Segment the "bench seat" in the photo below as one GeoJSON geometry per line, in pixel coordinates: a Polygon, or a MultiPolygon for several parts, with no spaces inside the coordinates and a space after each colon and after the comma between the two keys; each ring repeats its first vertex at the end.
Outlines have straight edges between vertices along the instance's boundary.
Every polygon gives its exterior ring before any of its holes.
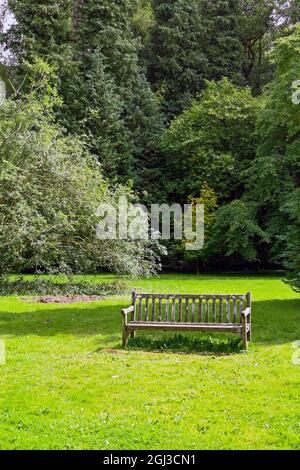
{"type": "MultiPolygon", "coordinates": [[[[242,329],[242,325],[233,323],[217,323],[213,324],[209,323],[190,323],[162,322],[140,321],[132,322],[128,323],[128,328],[133,330],[142,329],[174,330],[212,331],[231,332],[240,334],[242,329]]],[[[247,326],[247,331],[251,330],[249,323],[247,326]]]]}

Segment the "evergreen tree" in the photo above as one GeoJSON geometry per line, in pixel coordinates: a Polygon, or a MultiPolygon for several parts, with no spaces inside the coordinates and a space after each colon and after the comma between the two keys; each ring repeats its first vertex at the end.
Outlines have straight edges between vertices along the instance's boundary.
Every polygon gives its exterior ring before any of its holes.
{"type": "Polygon", "coordinates": [[[242,51],[237,30],[238,6],[237,0],[208,1],[204,0],[175,0],[171,1],[161,0],[153,0],[155,25],[152,31],[149,49],[149,58],[148,77],[161,101],[163,109],[168,119],[178,115],[183,110],[191,105],[192,100],[204,87],[204,79],[219,79],[226,76],[237,82],[241,81],[240,71],[241,67],[242,51]]]}
{"type": "MultiPolygon", "coordinates": [[[[117,174],[132,178],[138,181],[136,170],[142,167],[143,154],[155,146],[162,124],[155,99],[138,60],[139,43],[134,36],[132,29],[132,17],[136,4],[136,0],[129,0],[118,2],[88,0],[80,5],[80,14],[77,14],[76,49],[80,62],[81,81],[86,84],[86,92],[87,100],[90,99],[90,86],[98,90],[98,102],[92,103],[92,107],[99,115],[99,109],[103,101],[111,108],[111,100],[119,107],[107,118],[112,125],[109,132],[112,136],[112,143],[118,164],[117,174]],[[98,82],[103,80],[105,74],[108,78],[107,86],[99,86],[98,82]],[[107,94],[109,89],[116,99],[112,99],[107,94]],[[111,133],[112,127],[116,131],[111,133]]],[[[97,133],[101,140],[105,134],[100,127],[97,133]]],[[[85,123],[91,122],[90,116],[86,116],[85,123]]],[[[96,154],[103,153],[102,149],[96,149],[96,154]]],[[[95,134],[95,125],[93,125],[93,133],[95,134]]]]}
{"type": "Polygon", "coordinates": [[[205,44],[205,49],[208,63],[207,78],[210,80],[219,80],[223,77],[227,77],[234,83],[238,84],[242,83],[242,74],[241,76],[243,53],[238,32],[238,26],[240,11],[240,0],[203,0],[202,14],[204,19],[204,23],[206,31],[205,44]]]}
{"type": "Polygon", "coordinates": [[[53,5],[41,0],[33,4],[27,0],[11,1],[10,6],[15,15],[17,23],[10,30],[6,38],[22,65],[23,58],[30,62],[36,57],[41,57],[57,67],[59,79],[59,90],[64,102],[63,109],[59,110],[58,117],[66,129],[86,139],[102,164],[107,176],[125,179],[131,178],[138,181],[141,177],[137,170],[143,166],[143,154],[154,148],[162,127],[162,123],[155,99],[138,60],[138,51],[140,46],[132,31],[132,17],[136,4],[136,0],[129,0],[113,2],[106,0],[99,1],[93,0],[83,1],[60,0],[53,5]]]}
{"type": "Polygon", "coordinates": [[[15,18],[15,22],[6,33],[2,34],[2,42],[13,52],[16,59],[21,63],[24,59],[29,62],[34,62],[37,57],[40,57],[53,65],[57,66],[61,74],[69,68],[72,61],[72,51],[70,41],[70,17],[72,10],[72,0],[58,0],[54,2],[50,2],[46,0],[30,1],[32,0],[8,0],[8,6],[15,18]]]}
{"type": "Polygon", "coordinates": [[[149,56],[148,77],[161,102],[162,109],[169,120],[178,114],[190,105],[193,98],[203,87],[208,64],[203,45],[206,33],[203,22],[200,0],[153,0],[153,9],[155,21],[155,25],[152,29],[148,56],[149,56]]]}

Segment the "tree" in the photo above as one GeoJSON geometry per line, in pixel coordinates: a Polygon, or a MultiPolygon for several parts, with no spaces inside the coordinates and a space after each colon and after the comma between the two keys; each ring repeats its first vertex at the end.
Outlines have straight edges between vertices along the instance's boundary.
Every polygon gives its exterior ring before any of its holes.
{"type": "Polygon", "coordinates": [[[190,105],[193,98],[203,87],[207,64],[207,58],[205,54],[203,45],[206,32],[203,26],[201,3],[197,0],[172,0],[171,2],[163,0],[152,1],[155,24],[151,31],[151,37],[149,47],[149,56],[148,77],[161,102],[161,106],[168,120],[177,115],[184,109],[190,105]]]}
{"type": "Polygon", "coordinates": [[[155,22],[151,32],[151,38],[149,46],[149,55],[148,77],[154,89],[161,101],[161,106],[168,120],[179,115],[182,111],[190,106],[192,101],[203,88],[205,79],[218,80],[225,75],[234,81],[240,82],[241,78],[240,72],[241,68],[242,51],[237,32],[237,4],[235,0],[216,1],[212,2],[204,0],[175,0],[171,2],[164,0],[153,0],[153,7],[155,22]]]}
{"type": "Polygon", "coordinates": [[[184,202],[186,194],[197,195],[198,190],[206,181],[216,193],[219,203],[224,203],[243,194],[244,186],[241,176],[243,170],[255,156],[255,142],[253,135],[255,125],[258,103],[251,95],[249,89],[240,90],[224,78],[221,82],[207,82],[207,88],[193,104],[191,108],[174,120],[163,136],[162,145],[166,161],[166,173],[169,177],[168,190],[171,195],[184,202]]]}
{"type": "Polygon", "coordinates": [[[150,39],[151,30],[155,24],[153,11],[152,4],[151,0],[137,0],[137,6],[132,18],[133,27],[134,33],[140,37],[144,46],[148,44],[150,39]]]}
{"type": "Polygon", "coordinates": [[[37,57],[41,57],[46,61],[58,67],[62,75],[66,73],[72,62],[72,51],[70,41],[70,17],[72,9],[72,0],[58,0],[54,2],[50,2],[43,0],[33,2],[29,0],[8,0],[8,6],[10,10],[14,15],[15,21],[10,27],[2,36],[2,43],[13,52],[15,57],[20,64],[24,58],[27,62],[33,62],[37,57]]]}
{"type": "Polygon", "coordinates": [[[158,243],[126,240],[101,240],[96,237],[97,209],[101,203],[106,202],[116,206],[119,195],[131,194],[126,188],[116,187],[113,192],[102,176],[98,163],[86,150],[78,139],[64,135],[61,128],[54,123],[53,107],[60,101],[57,91],[51,84],[53,78],[53,70],[46,64],[38,60],[34,65],[28,66],[31,83],[28,94],[8,99],[0,108],[0,221],[0,244],[1,248],[0,273],[32,271],[53,272],[94,272],[103,268],[118,272],[127,272],[135,275],[152,273],[157,267],[158,243]]]}
{"type": "Polygon", "coordinates": [[[209,245],[209,241],[212,235],[212,229],[214,226],[216,219],[216,215],[218,207],[218,203],[216,195],[214,191],[209,186],[206,182],[202,186],[199,197],[189,197],[189,203],[192,204],[193,210],[193,214],[195,217],[195,211],[196,205],[204,205],[204,245],[201,251],[184,251],[184,259],[189,263],[196,263],[197,273],[199,273],[200,269],[200,262],[204,263],[209,257],[209,252],[207,249],[209,245]]]}
{"type": "Polygon", "coordinates": [[[238,27],[240,11],[240,0],[203,0],[203,11],[202,11],[204,26],[206,33],[204,45],[208,64],[206,79],[218,81],[225,77],[229,78],[234,84],[242,84],[242,65],[243,53],[238,32],[238,27]]]}
{"type": "Polygon", "coordinates": [[[293,270],[297,270],[291,255],[299,246],[291,247],[297,240],[293,235],[294,231],[293,226],[297,228],[297,212],[294,207],[298,198],[298,190],[300,183],[300,130],[299,106],[297,99],[297,87],[294,89],[300,76],[300,63],[299,59],[300,41],[300,25],[290,30],[290,34],[278,41],[272,55],[275,68],[275,77],[266,91],[257,123],[258,146],[256,158],[245,173],[248,180],[248,189],[245,198],[257,205],[258,224],[266,231],[272,243],[269,252],[269,258],[282,262],[282,252],[287,268],[294,266],[293,270]]]}
{"type": "Polygon", "coordinates": [[[138,181],[140,177],[138,171],[143,165],[143,155],[154,148],[162,127],[162,121],[157,108],[157,103],[139,63],[138,53],[140,46],[132,31],[132,17],[136,4],[136,0],[129,0],[118,2],[91,0],[87,2],[66,0],[60,0],[53,5],[41,0],[33,4],[27,0],[11,0],[10,5],[17,21],[4,36],[4,41],[15,53],[18,59],[20,73],[24,75],[23,61],[32,62],[39,57],[56,67],[58,72],[58,89],[64,103],[57,114],[57,118],[68,131],[77,134],[88,142],[90,149],[98,158],[106,175],[124,182],[130,178],[138,181]]]}
{"type": "Polygon", "coordinates": [[[285,244],[285,248],[282,254],[282,258],[285,262],[285,266],[288,271],[288,283],[298,292],[300,292],[300,216],[300,188],[297,188],[291,195],[286,204],[281,209],[287,222],[284,238],[285,244]]]}
{"type": "MultiPolygon", "coordinates": [[[[89,114],[91,107],[97,114],[103,101],[109,106],[111,97],[105,95],[108,88],[114,96],[114,103],[120,106],[108,118],[109,122],[113,122],[118,114],[115,132],[109,132],[109,142],[114,141],[113,145],[117,165],[117,173],[109,173],[109,176],[122,176],[133,179],[138,183],[142,176],[139,171],[143,166],[143,155],[153,149],[162,129],[162,120],[157,108],[156,101],[139,62],[138,53],[140,46],[139,42],[134,36],[132,29],[132,16],[135,10],[136,0],[129,0],[113,3],[108,0],[101,1],[91,0],[80,5],[80,20],[77,27],[75,50],[79,60],[79,73],[85,98],[88,103],[91,96],[89,87],[93,84],[93,88],[97,90],[98,98],[87,107],[83,106],[85,128],[90,123],[89,114]],[[103,73],[111,81],[108,87],[103,81],[103,73]]],[[[94,120],[91,128],[87,131],[91,133],[101,134],[101,139],[107,135],[101,128],[97,131],[94,120]]],[[[101,162],[106,160],[102,157],[103,151],[101,147],[94,149],[101,162]]],[[[82,131],[79,125],[78,132],[82,131]]],[[[100,123],[101,111],[98,121],[100,123]]],[[[93,99],[97,97],[92,94],[93,99]]]]}
{"type": "Polygon", "coordinates": [[[299,0],[288,1],[284,0],[240,0],[240,15],[238,23],[238,28],[240,39],[244,50],[243,69],[243,75],[247,83],[256,95],[262,93],[263,88],[273,77],[273,67],[269,57],[269,53],[273,46],[276,39],[285,34],[285,30],[289,25],[294,24],[299,20],[299,11],[300,5],[299,0]]]}
{"type": "Polygon", "coordinates": [[[256,221],[255,213],[256,207],[254,204],[247,204],[241,200],[233,200],[230,204],[224,205],[218,209],[215,215],[216,220],[211,230],[211,236],[208,243],[208,252],[213,256],[218,255],[224,257],[236,257],[246,261],[252,261],[256,260],[258,255],[257,246],[259,242],[267,242],[268,238],[264,231],[260,228],[256,221]]]}

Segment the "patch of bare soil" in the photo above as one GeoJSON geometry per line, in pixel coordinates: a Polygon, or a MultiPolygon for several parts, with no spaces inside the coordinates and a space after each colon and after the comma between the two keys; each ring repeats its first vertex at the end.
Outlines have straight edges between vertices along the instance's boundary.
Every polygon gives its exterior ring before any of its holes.
{"type": "MultiPolygon", "coordinates": [[[[67,295],[65,296],[45,296],[37,297],[37,298],[33,300],[38,303],[49,304],[49,303],[62,304],[69,304],[81,302],[87,303],[95,301],[100,301],[105,299],[105,297],[104,296],[92,295],[67,295]]],[[[30,299],[24,298],[23,301],[27,301],[30,299]]],[[[32,298],[30,301],[32,302],[32,298]]]]}
{"type": "Polygon", "coordinates": [[[124,354],[125,351],[123,351],[115,349],[102,349],[100,350],[101,349],[97,350],[97,352],[101,352],[100,351],[105,353],[116,354],[124,354]]]}

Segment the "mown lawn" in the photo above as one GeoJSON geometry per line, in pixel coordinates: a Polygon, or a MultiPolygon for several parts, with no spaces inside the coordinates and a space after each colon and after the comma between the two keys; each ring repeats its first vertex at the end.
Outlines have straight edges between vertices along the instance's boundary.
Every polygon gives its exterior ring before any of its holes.
{"type": "MultiPolygon", "coordinates": [[[[292,364],[293,341],[300,340],[300,297],[276,276],[164,275],[157,279],[135,281],[131,283],[139,290],[160,292],[245,293],[250,289],[253,297],[253,340],[248,353],[216,354],[191,354],[121,349],[121,308],[128,305],[129,297],[110,299],[98,303],[65,305],[43,305],[23,302],[20,298],[0,297],[0,339],[6,342],[7,363],[0,366],[0,449],[264,449],[300,449],[300,365],[292,364]]],[[[98,280],[107,280],[110,276],[99,274],[98,280]]]]}

